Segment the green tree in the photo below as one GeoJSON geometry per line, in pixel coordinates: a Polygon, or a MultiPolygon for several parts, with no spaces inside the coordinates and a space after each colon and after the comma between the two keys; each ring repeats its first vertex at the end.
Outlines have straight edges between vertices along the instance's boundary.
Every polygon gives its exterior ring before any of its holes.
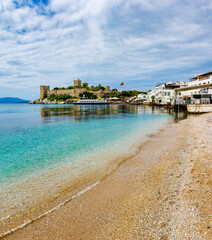
{"type": "Polygon", "coordinates": [[[117,96],[124,97],[130,97],[131,95],[129,91],[123,91],[117,96]]]}
{"type": "Polygon", "coordinates": [[[99,85],[94,87],[95,86],[91,86],[91,89],[94,91],[98,91],[103,90],[104,92],[105,88],[106,87],[103,87],[100,83],[99,85]]]}
{"type": "Polygon", "coordinates": [[[56,96],[55,94],[51,94],[48,98],[48,100],[53,101],[55,100],[56,96]]]}
{"type": "Polygon", "coordinates": [[[153,95],[152,97],[151,95],[152,103],[156,102],[155,101],[155,96],[153,95]]]}
{"type": "Polygon", "coordinates": [[[79,95],[81,98],[84,97],[90,99],[95,99],[98,97],[96,95],[90,92],[86,91],[84,92],[79,94],[79,95]]]}
{"type": "Polygon", "coordinates": [[[53,101],[55,100],[60,101],[60,100],[64,101],[68,99],[72,98],[72,96],[67,94],[55,95],[57,94],[51,94],[48,98],[48,100],[53,101]]]}
{"type": "Polygon", "coordinates": [[[74,89],[74,87],[73,86],[69,86],[65,89],[74,89]]]}
{"type": "Polygon", "coordinates": [[[115,88],[110,91],[113,93],[115,93],[119,91],[115,88]]]}
{"type": "Polygon", "coordinates": [[[138,96],[136,95],[140,94],[140,91],[134,90],[130,91],[129,91],[132,97],[133,96],[138,96]]]}

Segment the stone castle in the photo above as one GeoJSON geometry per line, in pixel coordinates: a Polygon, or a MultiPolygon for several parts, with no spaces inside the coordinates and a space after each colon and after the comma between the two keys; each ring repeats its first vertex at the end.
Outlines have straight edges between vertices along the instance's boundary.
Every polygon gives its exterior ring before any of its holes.
{"type": "Polygon", "coordinates": [[[105,86],[105,90],[94,91],[88,90],[85,88],[82,87],[88,87],[88,83],[85,82],[83,83],[82,84],[80,79],[76,79],[78,80],[74,80],[74,85],[72,86],[76,88],[72,89],[64,89],[50,90],[50,86],[40,86],[40,99],[42,100],[48,97],[52,94],[58,95],[67,94],[72,96],[73,97],[79,97],[79,94],[84,92],[86,91],[90,92],[94,94],[99,98],[103,96],[105,93],[110,91],[110,86],[105,86]],[[78,88],[79,87],[81,88],[78,88]]]}

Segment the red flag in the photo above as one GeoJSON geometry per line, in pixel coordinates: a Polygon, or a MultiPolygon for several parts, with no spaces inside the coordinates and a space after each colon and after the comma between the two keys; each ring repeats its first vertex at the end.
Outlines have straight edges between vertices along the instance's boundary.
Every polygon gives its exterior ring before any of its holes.
{"type": "Polygon", "coordinates": [[[123,82],[119,85],[123,86],[124,84],[124,82],[123,82]]]}

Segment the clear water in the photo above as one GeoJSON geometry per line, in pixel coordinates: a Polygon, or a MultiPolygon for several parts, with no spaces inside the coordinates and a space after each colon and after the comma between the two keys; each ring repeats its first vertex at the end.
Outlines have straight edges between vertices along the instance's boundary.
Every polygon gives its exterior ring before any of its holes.
{"type": "Polygon", "coordinates": [[[19,104],[0,104],[0,183],[7,181],[9,182],[20,179],[24,176],[56,167],[60,165],[68,164],[69,161],[75,161],[81,156],[89,153],[108,144],[114,145],[113,143],[133,132],[137,128],[144,128],[148,125],[157,124],[162,121],[167,119],[167,115],[147,113],[135,106],[128,107],[126,106],[90,106],[58,105],[50,106],[19,104]]]}
{"type": "Polygon", "coordinates": [[[160,112],[160,110],[149,107],[120,105],[83,106],[69,105],[40,105],[18,104],[0,104],[0,202],[2,207],[0,213],[0,219],[13,213],[14,214],[23,207],[25,208],[43,197],[46,193],[51,194],[55,193],[55,185],[64,183],[68,179],[74,179],[75,176],[79,178],[81,173],[85,171],[97,171],[102,168],[113,160],[121,159],[131,154],[135,153],[140,143],[146,139],[147,134],[154,132],[173,116],[160,112]],[[5,198],[7,198],[7,204],[5,204],[5,198]]]}

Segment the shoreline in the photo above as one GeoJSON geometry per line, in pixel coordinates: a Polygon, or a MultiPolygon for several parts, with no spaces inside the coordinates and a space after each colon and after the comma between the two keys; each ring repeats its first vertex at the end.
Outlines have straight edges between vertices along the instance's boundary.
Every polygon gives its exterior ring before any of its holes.
{"type": "MultiPolygon", "coordinates": [[[[173,119],[168,119],[158,128],[152,129],[152,132],[146,135],[137,142],[136,141],[133,147],[133,151],[127,152],[125,156],[123,154],[119,157],[113,158],[104,165],[101,169],[85,171],[85,174],[78,175],[78,179],[73,179],[69,177],[69,181],[65,181],[63,185],[59,184],[61,190],[53,194],[49,195],[49,197],[35,204],[30,205],[28,209],[21,209],[20,212],[11,213],[0,219],[2,226],[4,226],[4,230],[0,234],[0,238],[6,236],[31,223],[36,221],[41,218],[47,214],[52,212],[56,210],[68,202],[72,201],[73,198],[85,189],[97,183],[102,181],[109,176],[124,162],[133,157],[137,155],[142,147],[148,142],[153,135],[158,134],[158,132],[162,131],[166,128],[171,124],[175,124],[173,119]]],[[[22,181],[16,187],[18,188],[14,191],[22,191],[22,181]]],[[[37,178],[30,180],[30,184],[35,181],[37,183],[37,178]]],[[[52,172],[51,175],[44,176],[46,180],[47,176],[51,177],[52,172]]],[[[58,185],[56,181],[55,180],[56,186],[58,185]]]]}
{"type": "MultiPolygon", "coordinates": [[[[183,165],[185,172],[191,173],[190,168],[190,161],[183,162],[183,154],[188,155],[185,147],[187,143],[188,137],[185,133],[188,124],[192,129],[192,124],[204,118],[208,117],[210,122],[211,113],[206,115],[202,115],[196,118],[187,119],[171,126],[153,136],[140,150],[138,154],[122,163],[111,175],[106,178],[99,184],[79,197],[74,199],[61,207],[59,211],[52,212],[43,218],[28,225],[5,238],[6,239],[95,239],[93,238],[102,239],[128,239],[132,238],[137,239],[149,237],[158,237],[154,231],[157,227],[150,229],[143,219],[151,214],[155,213],[155,219],[149,219],[148,222],[161,217],[153,210],[159,205],[161,210],[166,207],[174,206],[176,201],[170,199],[177,194],[176,192],[165,194],[168,200],[160,202],[161,199],[168,187],[162,183],[172,175],[166,176],[166,170],[171,171],[173,166],[180,169],[183,165]],[[173,155],[170,160],[167,154],[172,149],[173,155]],[[176,146],[177,144],[179,152],[176,152],[176,146]],[[171,203],[166,206],[167,201],[171,203]],[[164,165],[164,159],[167,160],[164,165]],[[147,235],[147,228],[149,235],[147,235]]],[[[170,227],[171,217],[168,221],[162,221],[163,228],[168,232],[166,228],[170,227]]],[[[165,237],[169,234],[160,233],[160,237],[165,237]]],[[[160,215],[163,216],[166,212],[162,211],[160,215]]],[[[178,178],[182,180],[178,172],[178,178]]],[[[179,196],[179,185],[177,189],[179,196]]],[[[208,238],[198,238],[202,240],[208,238]]],[[[179,238],[170,238],[174,240],[179,238]]],[[[163,217],[167,220],[167,216],[163,217]]]]}

